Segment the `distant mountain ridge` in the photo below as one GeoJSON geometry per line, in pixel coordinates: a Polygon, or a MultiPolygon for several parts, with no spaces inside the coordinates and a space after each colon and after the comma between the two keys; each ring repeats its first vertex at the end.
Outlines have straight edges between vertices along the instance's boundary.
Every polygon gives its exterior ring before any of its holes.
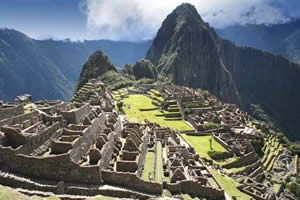
{"type": "Polygon", "coordinates": [[[78,42],[47,40],[34,40],[22,33],[11,29],[0,29],[0,99],[7,100],[12,100],[17,95],[28,93],[32,94],[35,99],[60,99],[69,100],[74,90],[75,84],[79,75],[82,65],[93,52],[100,49],[106,52],[116,66],[121,67],[128,63],[134,63],[141,58],[143,58],[146,51],[150,45],[150,41],[136,43],[130,42],[121,42],[105,40],[97,40],[78,42]]]}
{"type": "Polygon", "coordinates": [[[258,25],[253,24],[244,26],[238,25],[228,27],[221,29],[216,29],[216,31],[222,38],[234,41],[237,45],[244,46],[248,46],[257,48],[263,50],[282,55],[292,60],[292,61],[300,63],[300,20],[298,19],[285,24],[265,25],[264,24],[258,25]]]}

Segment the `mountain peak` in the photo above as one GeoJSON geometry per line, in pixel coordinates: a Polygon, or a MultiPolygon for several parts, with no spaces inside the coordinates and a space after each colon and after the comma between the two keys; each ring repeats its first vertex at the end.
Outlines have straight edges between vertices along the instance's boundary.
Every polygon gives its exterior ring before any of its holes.
{"type": "Polygon", "coordinates": [[[175,8],[173,12],[169,15],[176,15],[177,17],[179,16],[187,18],[189,18],[193,17],[195,19],[200,20],[201,23],[205,23],[204,22],[194,6],[192,4],[186,3],[182,3],[182,4],[175,8]]]}
{"type": "Polygon", "coordinates": [[[172,13],[167,16],[153,41],[151,46],[146,55],[146,59],[150,60],[156,66],[159,73],[168,76],[167,79],[175,84],[208,90],[226,102],[232,102],[240,104],[240,98],[234,83],[231,78],[230,74],[226,68],[223,61],[221,49],[221,40],[210,26],[202,20],[196,9],[192,4],[184,3],[177,7],[172,13]]]}
{"type": "Polygon", "coordinates": [[[98,50],[91,55],[85,63],[82,68],[79,79],[77,84],[76,91],[80,89],[90,78],[96,78],[101,75],[108,71],[112,70],[113,71],[118,71],[116,67],[112,64],[108,57],[100,50],[98,50]]]}

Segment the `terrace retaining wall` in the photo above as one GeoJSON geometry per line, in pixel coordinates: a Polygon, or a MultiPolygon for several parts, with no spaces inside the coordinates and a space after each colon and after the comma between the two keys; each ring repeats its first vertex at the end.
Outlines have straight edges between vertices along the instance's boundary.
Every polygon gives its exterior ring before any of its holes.
{"type": "Polygon", "coordinates": [[[222,189],[217,189],[209,186],[205,186],[198,182],[193,180],[185,180],[175,183],[164,183],[164,187],[169,190],[172,194],[178,194],[185,193],[193,196],[204,197],[212,200],[219,199],[223,197],[224,197],[224,190],[222,189]]]}
{"type": "Polygon", "coordinates": [[[161,183],[151,182],[143,180],[136,176],[136,174],[129,173],[123,172],[117,172],[102,170],[102,176],[104,183],[121,186],[133,189],[147,193],[157,194],[161,194],[163,188],[161,183]]]}

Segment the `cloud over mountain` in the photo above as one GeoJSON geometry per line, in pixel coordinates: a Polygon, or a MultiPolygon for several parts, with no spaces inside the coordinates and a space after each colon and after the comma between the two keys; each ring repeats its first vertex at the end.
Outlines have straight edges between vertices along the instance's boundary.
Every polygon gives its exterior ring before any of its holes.
{"type": "Polygon", "coordinates": [[[204,0],[154,0],[150,1],[132,0],[115,0],[111,1],[105,0],[84,0],[86,4],[85,9],[87,16],[87,25],[90,35],[97,35],[98,37],[117,40],[140,40],[153,38],[161,23],[166,16],[177,6],[182,3],[187,2],[192,4],[196,7],[202,18],[216,28],[221,28],[237,24],[271,24],[286,23],[296,18],[300,17],[300,0],[221,0],[212,0],[208,1],[204,0]]]}

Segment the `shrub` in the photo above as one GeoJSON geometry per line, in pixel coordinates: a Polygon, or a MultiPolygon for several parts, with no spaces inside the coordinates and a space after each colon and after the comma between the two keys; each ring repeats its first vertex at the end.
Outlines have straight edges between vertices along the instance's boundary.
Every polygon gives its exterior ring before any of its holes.
{"type": "Polygon", "coordinates": [[[189,115],[191,113],[191,109],[187,108],[185,110],[184,108],[184,113],[185,115],[189,115]]]}
{"type": "Polygon", "coordinates": [[[186,108],[197,107],[204,105],[203,104],[202,102],[201,102],[187,102],[182,105],[186,108]]]}
{"type": "Polygon", "coordinates": [[[232,154],[229,152],[223,152],[212,150],[213,151],[208,151],[208,155],[214,160],[222,160],[232,157],[232,154]]]}
{"type": "Polygon", "coordinates": [[[292,181],[290,182],[286,185],[289,190],[298,197],[300,197],[300,184],[295,181],[292,181]]]}
{"type": "Polygon", "coordinates": [[[156,81],[155,80],[148,78],[143,78],[139,80],[135,83],[138,85],[143,84],[152,84],[156,81]]]}
{"type": "Polygon", "coordinates": [[[259,156],[263,156],[264,154],[262,150],[262,149],[264,146],[264,138],[262,137],[258,137],[260,138],[254,139],[252,140],[251,143],[254,148],[256,152],[259,156]]]}
{"type": "Polygon", "coordinates": [[[125,104],[121,101],[120,100],[117,104],[118,109],[119,111],[123,111],[123,104],[125,104]]]}

